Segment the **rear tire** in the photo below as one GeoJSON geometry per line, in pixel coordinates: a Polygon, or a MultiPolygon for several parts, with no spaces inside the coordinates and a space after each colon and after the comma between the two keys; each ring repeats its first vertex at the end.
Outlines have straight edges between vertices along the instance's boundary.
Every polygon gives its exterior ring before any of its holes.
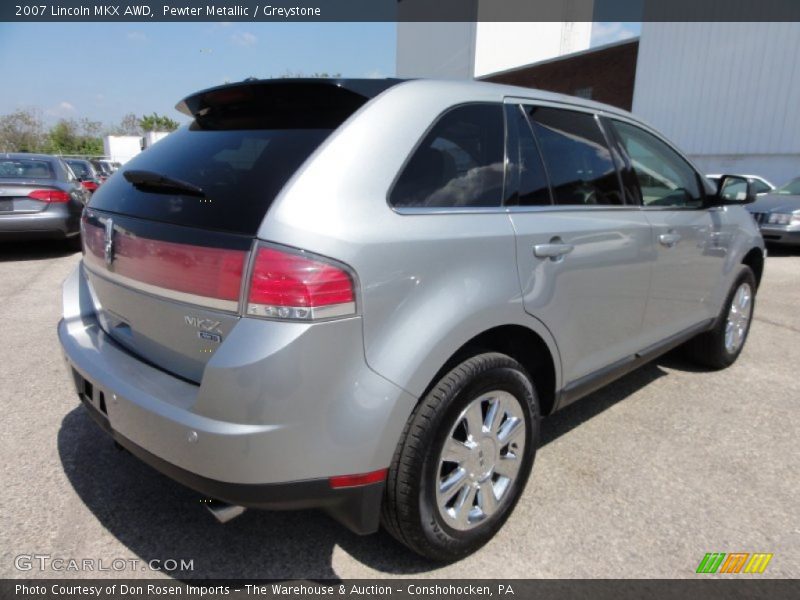
{"type": "Polygon", "coordinates": [[[382,511],[382,524],[391,535],[417,553],[434,560],[451,561],[465,557],[489,541],[502,526],[512,511],[524,488],[531,470],[539,437],[539,404],[534,387],[523,367],[510,357],[497,353],[487,353],[475,356],[463,362],[441,378],[415,409],[407,423],[389,469],[382,511]]]}
{"type": "Polygon", "coordinates": [[[701,334],[689,342],[687,350],[691,359],[700,365],[716,370],[726,368],[735,362],[744,347],[751,325],[756,293],[756,280],[753,272],[747,265],[741,265],[721,311],[713,327],[710,331],[701,334]]]}

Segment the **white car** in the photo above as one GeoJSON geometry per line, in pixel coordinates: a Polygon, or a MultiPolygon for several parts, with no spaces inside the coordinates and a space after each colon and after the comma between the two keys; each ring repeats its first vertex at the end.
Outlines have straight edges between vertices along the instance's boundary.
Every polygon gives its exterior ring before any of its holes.
{"type": "MultiPolygon", "coordinates": [[[[752,181],[755,187],[756,193],[758,195],[763,195],[770,192],[776,188],[772,183],[760,176],[747,174],[748,175],[738,175],[752,181]]],[[[709,174],[705,176],[713,185],[717,186],[722,176],[721,174],[709,174]]]]}

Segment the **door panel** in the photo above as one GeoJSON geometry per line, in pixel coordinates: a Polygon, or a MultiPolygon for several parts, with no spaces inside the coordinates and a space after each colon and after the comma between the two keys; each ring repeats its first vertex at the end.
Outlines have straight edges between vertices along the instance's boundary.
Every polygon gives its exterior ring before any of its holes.
{"type": "Polygon", "coordinates": [[[721,221],[715,210],[704,208],[705,193],[699,175],[685,159],[665,142],[645,130],[630,123],[608,119],[609,128],[624,155],[639,187],[645,216],[652,227],[654,254],[652,284],[643,326],[645,336],[649,343],[655,343],[690,327],[712,316],[711,298],[726,253],[721,234],[721,221]]]}
{"type": "Polygon", "coordinates": [[[642,348],[641,330],[650,280],[652,238],[649,224],[639,209],[584,208],[576,210],[515,212],[509,215],[517,237],[518,269],[526,311],[543,321],[555,336],[561,357],[565,383],[569,383],[633,354],[642,348]],[[565,245],[573,248],[564,255],[548,257],[537,251],[542,245],[565,245]]]}
{"type": "Polygon", "coordinates": [[[645,210],[644,213],[653,230],[655,254],[652,285],[643,325],[649,339],[654,342],[684,330],[711,316],[709,312],[709,301],[714,285],[722,271],[722,261],[725,255],[721,248],[717,248],[719,228],[708,210],[645,210]]]}
{"type": "Polygon", "coordinates": [[[559,348],[566,385],[634,354],[642,348],[641,329],[650,281],[652,250],[652,229],[638,206],[626,206],[608,144],[593,114],[526,105],[521,109],[509,106],[507,110],[509,138],[518,144],[519,207],[509,213],[516,235],[518,269],[525,309],[545,323],[554,335],[559,348]],[[553,205],[548,205],[546,195],[536,192],[538,178],[533,173],[541,168],[552,191],[553,205]]]}

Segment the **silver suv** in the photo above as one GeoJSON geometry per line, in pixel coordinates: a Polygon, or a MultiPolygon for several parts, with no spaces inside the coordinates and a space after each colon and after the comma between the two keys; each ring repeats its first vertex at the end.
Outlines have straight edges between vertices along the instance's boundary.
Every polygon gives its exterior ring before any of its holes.
{"type": "Polygon", "coordinates": [[[159,471],[225,505],[227,515],[242,506],[276,509],[319,507],[361,535],[384,527],[412,550],[433,559],[454,560],[476,550],[502,526],[524,489],[539,441],[539,420],[685,341],[698,361],[715,369],[733,364],[745,343],[764,259],[762,238],[743,204],[754,200],[752,185],[737,177],[722,178],[717,191],[669,142],[625,111],[571,97],[485,83],[381,80],[250,80],[193,94],[177,106],[194,120],[126,164],[97,191],[83,215],[84,260],[64,284],[64,317],[57,329],[79,396],[97,422],[113,439],[159,471]]]}

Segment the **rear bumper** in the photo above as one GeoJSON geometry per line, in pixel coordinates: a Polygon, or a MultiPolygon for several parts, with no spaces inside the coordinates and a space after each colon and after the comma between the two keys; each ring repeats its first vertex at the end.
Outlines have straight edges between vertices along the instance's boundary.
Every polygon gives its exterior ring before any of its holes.
{"type": "MultiPolygon", "coordinates": [[[[321,479],[274,484],[236,484],[206,478],[172,464],[146,450],[112,429],[106,415],[95,405],[97,394],[93,394],[96,399],[90,399],[84,391],[79,396],[93,420],[120,445],[142,461],[161,473],[209,498],[245,507],[275,510],[295,510],[311,508],[322,509],[335,519],[357,534],[366,535],[377,531],[380,519],[380,509],[384,487],[384,482],[350,488],[332,489],[327,479],[321,479]]],[[[75,382],[79,389],[85,384],[78,377],[75,382]]]]}
{"type": "Polygon", "coordinates": [[[346,333],[354,328],[360,340],[360,321],[330,322],[312,335],[307,329],[315,325],[246,320],[239,324],[207,364],[201,386],[185,381],[137,359],[106,334],[96,321],[90,293],[80,265],[64,283],[64,319],[58,324],[59,339],[79,394],[97,422],[127,449],[158,470],[209,497],[244,506],[268,508],[323,508],[360,534],[377,529],[382,484],[334,490],[327,484],[330,476],[371,472],[388,466],[402,428],[415,403],[413,397],[367,368],[360,343],[355,352],[342,351],[352,340],[346,333]],[[307,328],[301,331],[268,329],[283,326],[307,328]],[[330,346],[337,339],[341,346],[330,346]]]}
{"type": "Polygon", "coordinates": [[[40,212],[15,215],[9,214],[0,215],[0,240],[6,240],[13,241],[29,239],[64,239],[78,235],[80,231],[80,211],[74,214],[68,204],[54,204],[40,212]]]}

